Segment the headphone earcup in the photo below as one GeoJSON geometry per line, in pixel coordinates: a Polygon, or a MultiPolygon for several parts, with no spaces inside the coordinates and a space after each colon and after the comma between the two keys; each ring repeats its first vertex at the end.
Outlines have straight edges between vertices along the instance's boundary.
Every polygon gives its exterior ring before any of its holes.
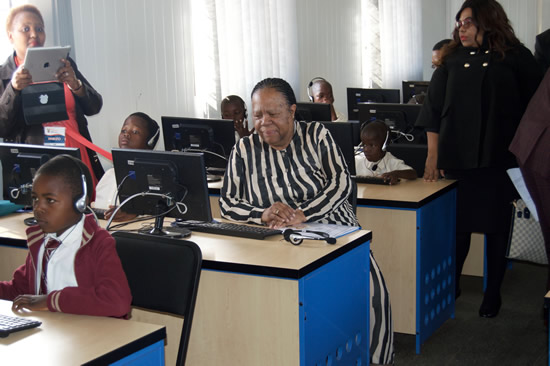
{"type": "Polygon", "coordinates": [[[311,93],[311,88],[313,84],[313,80],[311,81],[310,81],[306,89],[307,90],[307,94],[310,101],[311,102],[315,101],[314,100],[313,95],[311,93]]]}
{"type": "Polygon", "coordinates": [[[320,77],[314,77],[309,83],[307,87],[307,94],[309,98],[310,102],[314,102],[314,98],[311,92],[311,87],[312,87],[314,82],[319,80],[320,81],[326,81],[324,78],[320,77]]]}
{"type": "Polygon", "coordinates": [[[77,197],[74,203],[74,207],[77,212],[81,213],[85,212],[87,205],[86,206],[87,189],[86,178],[84,174],[82,174],[81,177],[83,189],[83,194],[79,197],[77,197]]]}
{"type": "Polygon", "coordinates": [[[289,240],[293,245],[300,245],[303,241],[303,239],[298,237],[296,234],[291,234],[289,240]]]}
{"type": "Polygon", "coordinates": [[[284,239],[294,245],[300,245],[303,241],[304,240],[296,235],[294,230],[290,229],[286,229],[283,233],[284,239]]]}
{"type": "Polygon", "coordinates": [[[87,203],[86,201],[88,193],[88,190],[86,177],[82,168],[76,160],[71,155],[64,154],[60,156],[62,156],[72,161],[78,168],[80,172],[82,187],[82,195],[74,198],[73,206],[76,212],[80,213],[84,213],[87,208],[87,203]]]}

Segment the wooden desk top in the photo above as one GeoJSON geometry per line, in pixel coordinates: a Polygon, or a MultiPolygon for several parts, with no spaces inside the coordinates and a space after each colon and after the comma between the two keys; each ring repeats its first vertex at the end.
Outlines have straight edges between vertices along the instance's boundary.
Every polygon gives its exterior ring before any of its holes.
{"type": "Polygon", "coordinates": [[[440,180],[436,182],[426,182],[421,178],[414,180],[408,180],[402,179],[400,183],[395,186],[359,183],[357,193],[357,205],[382,206],[398,207],[407,208],[418,208],[456,187],[457,184],[455,180],[440,180]]]}
{"type": "MultiPolygon", "coordinates": [[[[455,180],[447,180],[443,179],[436,182],[426,182],[421,178],[414,180],[408,180],[402,179],[400,183],[394,186],[372,184],[358,183],[357,200],[357,205],[368,205],[397,207],[408,208],[418,208],[422,206],[453,188],[455,188],[457,184],[455,180]]],[[[208,184],[210,195],[219,195],[223,182],[217,181],[208,184]]]]}
{"type": "Polygon", "coordinates": [[[0,338],[0,360],[3,365],[80,365],[87,362],[106,365],[127,356],[141,349],[166,338],[165,326],[142,323],[134,321],[104,317],[85,316],[51,312],[47,311],[29,312],[24,315],[14,314],[11,310],[12,301],[0,300],[0,314],[23,316],[43,322],[38,328],[20,331],[12,334],[5,338],[0,338]]]}
{"type": "MultiPolygon", "coordinates": [[[[326,263],[366,242],[372,238],[372,232],[364,230],[359,230],[338,239],[335,245],[330,245],[320,240],[305,240],[301,245],[297,246],[285,241],[281,235],[272,236],[264,240],[258,240],[194,232],[186,239],[195,242],[201,249],[203,257],[203,268],[291,278],[300,278],[326,263]]],[[[19,242],[17,246],[26,246],[24,218],[32,214],[12,214],[0,218],[0,244],[8,244],[4,238],[19,242]]],[[[136,223],[128,226],[127,229],[139,228],[140,224],[136,223]]],[[[165,226],[169,225],[172,219],[168,217],[165,221],[165,226]]],[[[105,227],[106,221],[100,220],[101,226],[105,227]]]]}

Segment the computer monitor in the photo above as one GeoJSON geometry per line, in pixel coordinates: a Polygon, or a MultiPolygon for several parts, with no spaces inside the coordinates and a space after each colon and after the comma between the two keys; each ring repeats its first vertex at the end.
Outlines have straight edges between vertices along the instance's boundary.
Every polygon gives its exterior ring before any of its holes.
{"type": "Polygon", "coordinates": [[[165,216],[173,217],[185,220],[203,221],[207,222],[212,221],[204,158],[204,153],[170,152],[147,150],[121,149],[112,149],[113,160],[121,209],[128,213],[133,213],[139,215],[159,215],[155,221],[155,228],[147,233],[158,235],[165,235],[171,231],[167,228],[163,228],[162,224],[165,216]]]}
{"type": "Polygon", "coordinates": [[[229,156],[236,141],[233,121],[220,119],[207,119],[180,117],[175,117],[161,116],[165,150],[168,151],[203,152],[207,171],[211,174],[220,176],[224,174],[229,156]]]}
{"type": "Polygon", "coordinates": [[[358,120],[358,104],[367,102],[378,103],[400,103],[400,91],[397,89],[375,89],[353,88],[347,88],[348,120],[358,120]]]}
{"type": "Polygon", "coordinates": [[[412,81],[402,80],[402,91],[403,103],[407,103],[412,97],[419,95],[423,93],[426,94],[429,86],[429,81],[412,81]]]}
{"type": "Polygon", "coordinates": [[[77,148],[37,145],[20,144],[12,143],[0,143],[0,159],[2,167],[4,198],[16,204],[32,207],[31,193],[32,187],[32,182],[38,168],[56,155],[67,154],[80,159],[80,150],[77,148]]]}
{"type": "Polygon", "coordinates": [[[359,103],[359,120],[362,124],[377,119],[385,122],[392,132],[391,137],[391,142],[406,143],[427,144],[426,135],[423,129],[415,127],[414,125],[423,105],[415,104],[374,103],[359,103]],[[409,140],[401,134],[399,132],[409,135],[409,140]]]}
{"type": "Polygon", "coordinates": [[[355,122],[322,122],[325,128],[329,130],[335,142],[339,146],[348,167],[348,169],[351,175],[356,175],[355,164],[354,126],[359,124],[355,122]]]}
{"type": "Polygon", "coordinates": [[[331,114],[330,105],[325,103],[299,102],[295,104],[297,105],[295,116],[296,120],[309,122],[314,121],[331,121],[331,114]]]}

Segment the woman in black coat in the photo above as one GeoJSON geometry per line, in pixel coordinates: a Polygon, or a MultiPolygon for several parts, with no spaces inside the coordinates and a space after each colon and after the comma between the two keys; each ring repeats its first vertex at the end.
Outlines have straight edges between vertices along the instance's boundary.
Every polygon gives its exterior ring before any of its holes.
{"type": "MultiPolygon", "coordinates": [[[[32,5],[24,5],[10,9],[6,23],[7,35],[14,48],[14,52],[0,67],[0,137],[9,142],[36,144],[44,144],[44,132],[43,125],[26,125],[23,114],[21,91],[32,83],[32,75],[23,66],[27,48],[43,46],[46,38],[43,19],[38,9],[32,5]]],[[[89,83],[78,70],[73,60],[68,58],[57,72],[57,81],[63,83],[69,120],[56,122],[52,124],[71,129],[91,142],[91,138],[87,126],[85,115],[90,116],[99,113],[102,107],[102,97],[89,83]]],[[[94,182],[94,186],[103,174],[103,169],[95,152],[72,140],[70,136],[66,135],[66,146],[79,147],[81,151],[81,158],[91,170],[94,182]]]]}
{"type": "Polygon", "coordinates": [[[478,314],[483,317],[495,317],[501,308],[500,289],[506,266],[505,254],[510,223],[511,208],[510,203],[516,194],[515,190],[505,170],[516,165],[514,156],[507,150],[529,101],[536,89],[542,76],[533,55],[518,41],[501,5],[495,0],[466,0],[456,15],[456,27],[453,33],[453,41],[443,48],[439,66],[433,74],[427,96],[416,124],[426,129],[428,138],[428,156],[426,162],[424,177],[425,181],[436,181],[440,175],[452,179],[458,179],[456,242],[456,295],[460,295],[459,280],[463,265],[469,250],[471,232],[482,232],[487,235],[487,288],[478,314]]]}

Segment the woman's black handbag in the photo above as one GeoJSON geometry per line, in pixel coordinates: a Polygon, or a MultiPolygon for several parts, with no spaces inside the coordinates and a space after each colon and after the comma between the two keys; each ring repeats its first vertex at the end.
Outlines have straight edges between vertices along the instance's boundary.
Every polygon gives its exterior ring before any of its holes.
{"type": "Polygon", "coordinates": [[[32,84],[26,87],[21,91],[22,97],[23,114],[27,125],[42,124],[42,123],[68,120],[65,98],[64,87],[62,83],[56,82],[32,84]]]}

